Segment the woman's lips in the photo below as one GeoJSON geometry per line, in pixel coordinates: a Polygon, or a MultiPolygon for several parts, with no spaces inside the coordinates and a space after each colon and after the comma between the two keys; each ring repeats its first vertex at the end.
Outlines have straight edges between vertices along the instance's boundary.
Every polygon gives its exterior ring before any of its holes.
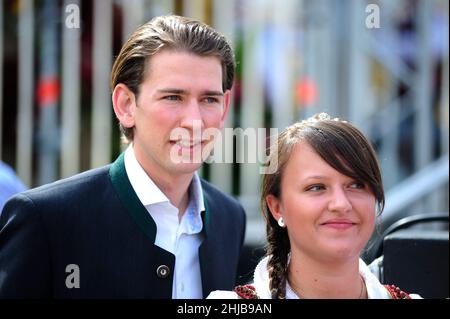
{"type": "Polygon", "coordinates": [[[321,224],[323,226],[324,226],[336,229],[343,230],[348,229],[356,225],[354,222],[345,220],[331,220],[321,224]]]}

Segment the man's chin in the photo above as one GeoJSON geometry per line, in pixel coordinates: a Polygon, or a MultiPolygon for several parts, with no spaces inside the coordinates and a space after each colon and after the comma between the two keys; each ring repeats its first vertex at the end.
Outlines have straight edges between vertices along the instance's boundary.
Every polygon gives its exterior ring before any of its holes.
{"type": "Polygon", "coordinates": [[[178,164],[173,164],[176,171],[182,174],[188,174],[193,173],[199,169],[202,165],[204,163],[176,163],[178,164]]]}

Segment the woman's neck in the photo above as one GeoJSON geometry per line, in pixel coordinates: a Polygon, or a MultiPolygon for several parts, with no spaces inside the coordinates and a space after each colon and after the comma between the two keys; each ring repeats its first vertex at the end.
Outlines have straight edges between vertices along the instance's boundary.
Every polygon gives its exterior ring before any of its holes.
{"type": "Polygon", "coordinates": [[[288,270],[288,282],[290,286],[299,298],[308,299],[361,299],[368,298],[364,281],[359,272],[359,257],[343,262],[326,263],[322,261],[313,259],[305,255],[297,256],[293,255],[291,258],[288,270]]]}

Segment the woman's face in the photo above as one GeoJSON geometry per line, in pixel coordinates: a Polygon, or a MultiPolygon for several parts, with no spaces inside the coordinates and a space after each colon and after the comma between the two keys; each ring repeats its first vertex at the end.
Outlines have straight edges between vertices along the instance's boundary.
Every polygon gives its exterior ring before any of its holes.
{"type": "Polygon", "coordinates": [[[283,216],[291,244],[292,253],[298,253],[322,261],[330,262],[358,257],[361,251],[368,241],[374,228],[376,199],[369,187],[361,182],[340,173],[328,164],[305,142],[300,142],[294,149],[282,175],[281,184],[281,195],[279,199],[270,194],[266,199],[273,215],[276,220],[283,216]]]}

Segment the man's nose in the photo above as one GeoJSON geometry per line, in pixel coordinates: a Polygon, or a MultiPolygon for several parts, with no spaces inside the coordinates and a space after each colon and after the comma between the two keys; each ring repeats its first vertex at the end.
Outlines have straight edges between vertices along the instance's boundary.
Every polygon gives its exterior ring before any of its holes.
{"type": "Polygon", "coordinates": [[[199,128],[203,128],[203,120],[199,103],[196,101],[189,101],[184,107],[180,125],[182,127],[190,129],[199,128]]]}
{"type": "Polygon", "coordinates": [[[351,210],[352,208],[352,204],[345,190],[341,188],[337,188],[332,191],[332,192],[330,200],[328,205],[329,210],[333,212],[347,212],[351,210]]]}

